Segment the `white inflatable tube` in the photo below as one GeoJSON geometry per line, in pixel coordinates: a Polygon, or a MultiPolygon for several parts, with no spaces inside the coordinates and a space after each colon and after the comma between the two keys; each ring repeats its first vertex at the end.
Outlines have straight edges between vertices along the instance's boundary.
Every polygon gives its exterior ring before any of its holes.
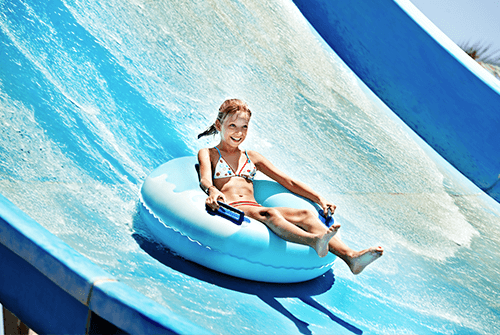
{"type": "MultiPolygon", "coordinates": [[[[267,282],[288,283],[306,281],[322,275],[332,267],[335,257],[332,253],[321,259],[312,248],[283,240],[276,235],[261,222],[247,218],[239,225],[217,215],[210,215],[205,208],[206,195],[200,188],[196,169],[197,159],[192,156],[174,159],[155,169],[143,184],[140,195],[142,204],[141,216],[157,240],[182,257],[214,270],[230,275],[251,280],[267,282]]],[[[308,201],[291,193],[275,182],[256,178],[254,185],[256,200],[264,206],[271,207],[282,206],[317,210],[317,207],[308,201]]]]}

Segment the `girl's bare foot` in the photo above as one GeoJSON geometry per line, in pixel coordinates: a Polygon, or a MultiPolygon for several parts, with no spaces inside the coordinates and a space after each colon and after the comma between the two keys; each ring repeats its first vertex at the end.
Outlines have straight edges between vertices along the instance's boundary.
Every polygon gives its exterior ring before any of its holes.
{"type": "Polygon", "coordinates": [[[383,248],[379,246],[380,247],[374,247],[360,251],[360,252],[356,253],[354,257],[352,257],[348,263],[352,273],[356,275],[362,272],[365,268],[367,266],[374,261],[381,257],[383,253],[383,248]]]}
{"type": "Polygon", "coordinates": [[[325,257],[328,253],[329,249],[329,245],[328,244],[330,240],[337,232],[340,227],[340,224],[335,224],[331,226],[330,226],[328,230],[322,235],[319,235],[318,238],[312,246],[320,257],[325,257]]]}

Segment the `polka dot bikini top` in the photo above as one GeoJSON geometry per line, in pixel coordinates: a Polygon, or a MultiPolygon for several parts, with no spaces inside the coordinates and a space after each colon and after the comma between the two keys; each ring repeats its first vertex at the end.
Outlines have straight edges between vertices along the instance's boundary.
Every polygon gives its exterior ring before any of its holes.
{"type": "Polygon", "coordinates": [[[241,169],[236,173],[231,167],[225,160],[222,156],[220,150],[215,146],[219,154],[219,158],[216,165],[214,173],[213,179],[229,178],[234,177],[241,177],[251,181],[253,181],[257,170],[255,166],[248,156],[247,152],[245,150],[245,154],[247,159],[241,169]]]}

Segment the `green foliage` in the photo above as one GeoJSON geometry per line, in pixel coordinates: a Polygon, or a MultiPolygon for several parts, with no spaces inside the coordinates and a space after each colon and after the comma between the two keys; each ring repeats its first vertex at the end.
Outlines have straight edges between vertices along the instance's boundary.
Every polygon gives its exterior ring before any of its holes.
{"type": "Polygon", "coordinates": [[[473,44],[466,42],[468,43],[463,43],[458,46],[472,58],[477,61],[480,61],[486,63],[495,65],[500,66],[500,50],[491,51],[491,45],[486,45],[481,42],[477,42],[473,44]]]}

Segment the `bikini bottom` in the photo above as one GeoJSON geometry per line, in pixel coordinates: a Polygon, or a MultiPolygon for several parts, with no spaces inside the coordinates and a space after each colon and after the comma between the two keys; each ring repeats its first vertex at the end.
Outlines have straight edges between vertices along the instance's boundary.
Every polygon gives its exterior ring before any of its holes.
{"type": "Polygon", "coordinates": [[[234,207],[243,206],[247,206],[262,207],[261,205],[254,201],[237,201],[227,204],[230,206],[234,207]]]}

